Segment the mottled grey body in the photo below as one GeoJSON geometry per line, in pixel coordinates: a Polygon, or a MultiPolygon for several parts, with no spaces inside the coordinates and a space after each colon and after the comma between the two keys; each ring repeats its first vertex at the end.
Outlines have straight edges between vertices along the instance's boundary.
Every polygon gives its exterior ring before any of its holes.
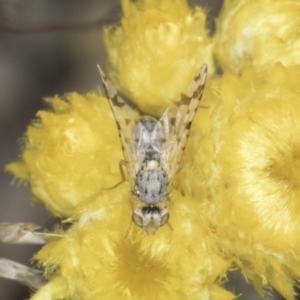
{"type": "Polygon", "coordinates": [[[140,170],[138,171],[135,183],[134,191],[138,199],[142,202],[148,205],[155,205],[165,200],[167,194],[168,182],[167,174],[160,165],[160,157],[162,149],[162,134],[159,130],[155,130],[157,125],[157,120],[150,116],[142,116],[133,128],[132,133],[132,140],[139,150],[140,157],[141,161],[140,170]]]}
{"type": "Polygon", "coordinates": [[[131,108],[123,99],[118,96],[117,91],[110,81],[106,79],[105,75],[99,67],[101,77],[106,94],[112,109],[119,132],[125,161],[121,164],[126,165],[132,185],[132,192],[135,196],[137,201],[137,207],[133,210],[132,219],[135,224],[144,228],[147,233],[155,233],[157,229],[167,223],[169,219],[168,204],[167,198],[168,190],[174,176],[178,170],[180,164],[180,160],[185,147],[189,132],[203,92],[207,73],[207,66],[203,65],[199,71],[184,91],[180,95],[178,99],[174,101],[158,120],[150,116],[140,116],[139,112],[131,108]]]}

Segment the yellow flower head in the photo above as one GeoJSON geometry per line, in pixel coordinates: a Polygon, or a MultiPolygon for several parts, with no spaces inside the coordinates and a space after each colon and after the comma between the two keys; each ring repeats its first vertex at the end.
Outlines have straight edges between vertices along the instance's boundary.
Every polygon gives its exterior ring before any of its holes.
{"type": "Polygon", "coordinates": [[[215,235],[215,239],[224,255],[231,257],[261,294],[266,280],[288,299],[292,299],[293,291],[293,278],[300,275],[299,253],[300,241],[297,237],[300,227],[298,198],[300,198],[300,171],[299,164],[300,142],[300,125],[299,121],[300,109],[300,89],[298,79],[300,75],[300,67],[286,68],[278,64],[272,68],[267,76],[262,76],[253,68],[246,69],[241,78],[227,71],[222,78],[210,83],[205,96],[210,98],[208,111],[202,109],[196,118],[190,141],[186,149],[186,154],[180,178],[182,188],[206,207],[206,216],[209,220],[215,235]]]}
{"type": "Polygon", "coordinates": [[[39,120],[30,125],[26,133],[26,148],[22,155],[22,161],[10,164],[5,168],[24,179],[30,180],[32,193],[35,199],[45,204],[54,215],[66,217],[70,216],[77,204],[99,192],[99,188],[112,185],[120,177],[118,167],[112,167],[110,161],[104,158],[110,156],[112,161],[119,161],[122,157],[120,142],[117,138],[117,130],[112,116],[109,112],[109,106],[106,98],[92,93],[82,96],[76,93],[70,93],[63,99],[56,97],[47,100],[53,111],[42,111],[38,113],[39,120]]]}
{"type": "Polygon", "coordinates": [[[201,299],[234,299],[233,295],[220,288],[216,283],[219,276],[224,274],[230,263],[217,255],[208,233],[207,224],[200,219],[201,204],[188,197],[183,198],[177,191],[173,191],[172,198],[173,206],[170,210],[173,230],[167,226],[160,228],[155,235],[146,236],[143,230],[135,226],[132,227],[126,240],[125,236],[129,227],[132,210],[128,198],[129,185],[122,185],[115,189],[101,194],[84,202],[77,207],[73,216],[75,222],[64,238],[59,240],[50,242],[35,256],[46,269],[47,275],[51,280],[35,294],[32,300],[42,300],[45,294],[55,295],[57,288],[63,285],[60,296],[72,299],[85,299],[89,300],[106,299],[184,299],[198,299],[200,294],[201,299]],[[53,285],[56,279],[58,284],[53,285]]]}
{"type": "Polygon", "coordinates": [[[160,228],[155,235],[146,235],[143,229],[131,224],[130,185],[126,182],[112,190],[103,190],[121,181],[118,162],[123,158],[117,129],[105,97],[91,93],[84,96],[72,92],[63,99],[56,97],[48,100],[52,110],[38,112],[39,121],[28,127],[22,161],[8,165],[7,169],[21,178],[30,180],[33,196],[45,204],[54,215],[68,218],[69,229],[58,228],[61,238],[52,239],[34,256],[44,268],[48,281],[30,300],[59,299],[75,300],[122,299],[233,299],[234,295],[221,287],[222,279],[232,264],[240,268],[261,294],[265,285],[269,283],[288,299],[293,299],[293,280],[300,276],[299,204],[300,110],[300,66],[293,66],[297,61],[298,34],[295,30],[300,18],[292,16],[298,12],[298,3],[294,1],[226,1],[219,21],[213,51],[204,27],[206,14],[199,8],[190,9],[185,1],[157,0],[131,1],[123,0],[124,15],[121,26],[106,29],[105,37],[110,63],[110,73],[114,83],[146,113],[158,116],[178,96],[203,63],[207,63],[213,74],[212,51],[216,53],[224,69],[222,77],[208,82],[199,110],[192,127],[180,170],[174,180],[169,203],[170,223],[160,228]],[[263,13],[266,6],[271,14],[263,13]]]}
{"type": "Polygon", "coordinates": [[[206,63],[210,66],[209,71],[212,75],[213,69],[211,47],[210,40],[207,35],[205,27],[206,16],[202,9],[198,7],[191,9],[187,4],[186,0],[173,1],[167,0],[150,0],[134,2],[129,0],[122,1],[123,10],[122,27],[110,27],[105,30],[105,40],[111,69],[110,76],[114,84],[124,93],[137,104],[143,112],[160,115],[168,105],[187,85],[202,65],[206,63]]]}
{"type": "Polygon", "coordinates": [[[300,33],[298,29],[300,25],[300,2],[296,0],[287,1],[283,0],[265,0],[261,1],[245,0],[240,1],[230,0],[226,0],[221,13],[217,21],[217,32],[214,38],[214,47],[216,55],[222,66],[227,68],[234,72],[241,72],[245,66],[253,65],[258,67],[262,70],[267,70],[272,67],[275,63],[280,61],[286,66],[294,65],[300,63],[299,48],[300,50],[300,33]]]}
{"type": "Polygon", "coordinates": [[[26,135],[27,143],[22,162],[10,164],[7,168],[21,177],[24,173],[31,183],[33,194],[41,201],[46,204],[53,213],[62,216],[67,216],[71,225],[69,230],[57,229],[60,238],[50,240],[35,257],[45,269],[45,274],[49,282],[33,296],[32,300],[46,299],[44,297],[56,298],[96,300],[105,295],[105,299],[198,299],[199,295],[211,299],[234,299],[233,295],[219,287],[218,282],[232,262],[220,256],[216,245],[210,236],[209,220],[201,216],[206,214],[206,209],[198,199],[183,195],[180,190],[174,188],[171,192],[169,209],[171,217],[170,224],[160,228],[154,236],[147,236],[143,229],[133,226],[131,220],[132,208],[130,204],[130,185],[125,183],[117,188],[107,191],[100,189],[118,183],[118,165],[121,148],[116,128],[106,98],[93,94],[82,96],[72,92],[64,100],[56,97],[48,101],[53,110],[49,112],[41,111],[37,114],[41,120],[29,127],[26,135]]]}
{"type": "Polygon", "coordinates": [[[39,112],[40,121],[27,129],[27,147],[23,155],[23,163],[12,164],[7,167],[17,172],[18,165],[27,166],[27,174],[33,188],[33,193],[55,213],[64,216],[71,216],[68,220],[72,225],[69,230],[57,229],[62,238],[50,240],[35,257],[44,268],[49,282],[33,296],[32,300],[44,299],[45,295],[55,299],[56,295],[68,299],[78,299],[97,300],[105,295],[105,299],[185,299],[196,299],[201,295],[210,299],[233,299],[234,296],[217,285],[219,278],[223,276],[232,261],[219,256],[217,246],[211,239],[208,219],[200,217],[204,212],[201,201],[189,196],[183,196],[181,192],[174,188],[171,192],[171,201],[169,208],[171,219],[170,224],[161,227],[155,235],[147,236],[143,229],[133,226],[131,220],[132,208],[130,204],[130,184],[124,184],[109,191],[101,190],[105,185],[110,186],[114,184],[110,164],[114,164],[113,170],[117,170],[121,148],[106,98],[90,94],[84,97],[74,93],[69,95],[67,99],[63,100],[56,97],[48,101],[53,108],[52,112],[39,112]],[[56,195],[49,202],[45,195],[56,195]],[[54,178],[59,178],[58,185],[53,184],[54,178]],[[79,201],[69,203],[67,199],[79,201]],[[106,124],[105,129],[101,128],[101,124],[106,124]]]}

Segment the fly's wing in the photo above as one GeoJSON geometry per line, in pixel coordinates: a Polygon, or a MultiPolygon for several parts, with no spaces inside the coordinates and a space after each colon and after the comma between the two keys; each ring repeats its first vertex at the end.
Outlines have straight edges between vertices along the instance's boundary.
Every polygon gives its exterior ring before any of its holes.
{"type": "Polygon", "coordinates": [[[119,97],[116,89],[111,82],[107,79],[99,65],[98,66],[99,70],[106,96],[109,101],[115,120],[119,133],[120,141],[121,139],[122,148],[125,160],[127,162],[128,170],[132,179],[135,177],[135,167],[137,163],[137,153],[135,153],[134,148],[132,144],[131,134],[134,126],[137,122],[139,118],[139,113],[135,110],[130,107],[121,97],[119,97]]]}
{"type": "Polygon", "coordinates": [[[194,117],[199,105],[203,92],[207,75],[207,65],[204,64],[185,90],[180,96],[178,100],[172,103],[159,120],[156,128],[155,133],[162,146],[161,163],[162,166],[168,174],[169,181],[171,181],[179,167],[183,151],[184,151],[188,136],[194,117]]]}

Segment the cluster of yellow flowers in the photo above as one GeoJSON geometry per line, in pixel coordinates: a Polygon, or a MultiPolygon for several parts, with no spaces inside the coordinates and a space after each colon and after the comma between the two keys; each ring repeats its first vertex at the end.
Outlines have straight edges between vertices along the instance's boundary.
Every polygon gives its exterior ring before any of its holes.
{"type": "Polygon", "coordinates": [[[300,207],[298,203],[300,196],[300,67],[299,63],[300,37],[300,2],[296,0],[225,0],[214,37],[208,36],[205,27],[206,16],[204,10],[198,7],[190,8],[185,0],[122,0],[123,16],[120,26],[105,28],[105,40],[109,58],[110,76],[115,85],[135,102],[146,114],[159,115],[184,88],[203,63],[208,64],[210,78],[207,83],[202,102],[207,108],[198,110],[183,158],[183,167],[176,178],[169,208],[173,230],[166,226],[159,229],[155,235],[145,236],[143,229],[133,226],[127,239],[124,238],[129,224],[132,209],[128,200],[129,187],[127,183],[107,192],[100,189],[118,183],[120,177],[118,163],[123,157],[117,131],[107,100],[104,96],[92,93],[85,95],[71,93],[62,98],[56,97],[47,100],[54,110],[38,112],[39,121],[29,126],[26,135],[26,148],[20,161],[8,165],[7,169],[18,177],[30,181],[32,193],[37,200],[45,204],[53,214],[72,221],[72,226],[63,233],[64,237],[50,240],[34,257],[44,268],[48,282],[32,296],[31,300],[155,299],[234,299],[235,295],[221,287],[223,279],[230,267],[238,267],[261,294],[268,283],[287,299],[294,299],[293,283],[300,275],[300,207]],[[214,62],[222,68],[222,75],[213,77],[215,70],[214,62]]]}

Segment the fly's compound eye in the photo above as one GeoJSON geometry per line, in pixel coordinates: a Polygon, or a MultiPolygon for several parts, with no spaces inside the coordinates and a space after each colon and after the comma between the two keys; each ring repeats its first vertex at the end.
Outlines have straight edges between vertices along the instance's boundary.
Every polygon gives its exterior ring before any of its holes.
{"type": "Polygon", "coordinates": [[[132,216],[132,220],[137,226],[142,227],[143,227],[143,216],[142,212],[138,209],[137,209],[133,212],[132,216]]]}
{"type": "Polygon", "coordinates": [[[162,226],[166,224],[169,220],[169,216],[170,216],[167,210],[165,209],[164,208],[161,212],[161,217],[160,226],[162,226]]]}

